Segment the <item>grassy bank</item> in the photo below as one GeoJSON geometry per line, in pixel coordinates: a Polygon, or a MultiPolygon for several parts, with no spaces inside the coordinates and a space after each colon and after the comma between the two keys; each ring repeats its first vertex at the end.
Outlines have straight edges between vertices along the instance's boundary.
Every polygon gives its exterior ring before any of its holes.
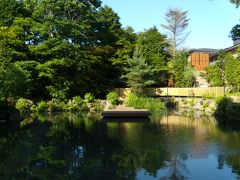
{"type": "Polygon", "coordinates": [[[134,94],[130,94],[128,97],[126,105],[129,107],[133,107],[137,109],[147,109],[151,111],[159,111],[166,110],[166,107],[164,102],[163,102],[159,99],[148,97],[139,96],[134,94]]]}

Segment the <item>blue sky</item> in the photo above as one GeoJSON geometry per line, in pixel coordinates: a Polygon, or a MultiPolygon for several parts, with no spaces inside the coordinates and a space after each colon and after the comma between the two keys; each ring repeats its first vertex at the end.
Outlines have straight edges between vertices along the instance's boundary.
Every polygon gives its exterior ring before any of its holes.
{"type": "Polygon", "coordinates": [[[102,0],[103,4],[110,6],[120,17],[120,21],[123,27],[130,26],[137,32],[143,31],[151,27],[156,26],[160,32],[166,34],[166,32],[160,25],[165,23],[164,16],[168,9],[176,7],[188,12],[189,24],[188,30],[190,33],[183,46],[186,48],[216,48],[218,49],[227,47],[232,46],[232,41],[230,37],[228,37],[230,31],[233,26],[240,22],[240,8],[236,9],[234,5],[229,2],[229,0],[102,0]]]}

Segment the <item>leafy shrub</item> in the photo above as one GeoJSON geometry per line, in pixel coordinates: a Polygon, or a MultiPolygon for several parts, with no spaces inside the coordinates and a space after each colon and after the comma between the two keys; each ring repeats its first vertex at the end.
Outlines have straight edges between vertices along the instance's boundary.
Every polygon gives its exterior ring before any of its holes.
{"type": "Polygon", "coordinates": [[[202,99],[204,100],[208,99],[212,99],[214,96],[214,94],[212,93],[206,93],[202,95],[202,99]]]}
{"type": "Polygon", "coordinates": [[[216,118],[220,123],[229,121],[233,121],[240,122],[240,104],[238,103],[233,103],[231,99],[226,97],[224,97],[216,99],[217,104],[217,108],[214,114],[216,118]]]}
{"type": "Polygon", "coordinates": [[[205,101],[202,106],[203,108],[204,111],[209,105],[210,104],[206,101],[205,101]]]}
{"type": "Polygon", "coordinates": [[[183,98],[182,101],[183,105],[187,105],[187,103],[188,103],[186,99],[183,98]]]}
{"type": "Polygon", "coordinates": [[[30,113],[30,109],[33,104],[33,102],[29,100],[24,98],[20,98],[16,103],[15,107],[18,111],[19,109],[20,114],[23,115],[28,115],[26,114],[30,113]]]}
{"type": "Polygon", "coordinates": [[[141,97],[134,94],[130,94],[128,97],[127,106],[136,108],[137,109],[147,109],[152,111],[156,111],[165,110],[166,108],[164,103],[157,99],[145,97],[141,97]]]}
{"type": "Polygon", "coordinates": [[[240,104],[238,103],[228,102],[226,109],[226,116],[229,120],[236,121],[240,122],[240,117],[239,119],[240,115],[240,104]]]}
{"type": "Polygon", "coordinates": [[[65,107],[65,110],[70,111],[81,111],[87,109],[87,105],[85,101],[80,98],[82,97],[76,96],[71,99],[73,100],[69,100],[65,107]]]}
{"type": "Polygon", "coordinates": [[[56,112],[63,111],[65,107],[65,104],[62,102],[54,100],[50,100],[52,101],[48,101],[47,104],[47,110],[50,112],[56,112]]]}
{"type": "Polygon", "coordinates": [[[117,105],[121,102],[118,100],[118,94],[115,92],[110,92],[107,96],[107,100],[113,105],[117,105]]]}
{"type": "Polygon", "coordinates": [[[45,101],[41,101],[38,103],[37,104],[35,108],[35,111],[38,112],[44,112],[48,110],[48,105],[45,101]]]}
{"type": "Polygon", "coordinates": [[[189,104],[189,106],[194,106],[194,99],[192,99],[188,102],[189,104]]]}
{"type": "Polygon", "coordinates": [[[94,98],[93,94],[89,93],[86,93],[84,97],[86,103],[90,103],[94,101],[95,98],[94,98]]]}
{"type": "Polygon", "coordinates": [[[102,112],[104,108],[104,107],[101,102],[101,100],[97,99],[99,100],[95,100],[92,104],[91,107],[91,111],[100,112],[102,112]]]}

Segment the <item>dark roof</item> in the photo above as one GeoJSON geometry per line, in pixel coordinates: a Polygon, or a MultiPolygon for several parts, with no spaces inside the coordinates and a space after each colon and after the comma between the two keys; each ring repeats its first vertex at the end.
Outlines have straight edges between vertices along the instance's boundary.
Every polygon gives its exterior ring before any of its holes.
{"type": "Polygon", "coordinates": [[[218,49],[204,48],[199,48],[197,49],[190,49],[189,51],[190,53],[195,52],[202,52],[211,54],[215,53],[219,51],[218,49]]]}
{"type": "MultiPolygon", "coordinates": [[[[235,49],[239,47],[240,47],[240,44],[236,44],[236,45],[223,49],[222,51],[227,52],[235,49]]],[[[218,50],[218,51],[212,54],[211,53],[211,57],[217,56],[218,55],[220,50],[218,50]]]]}

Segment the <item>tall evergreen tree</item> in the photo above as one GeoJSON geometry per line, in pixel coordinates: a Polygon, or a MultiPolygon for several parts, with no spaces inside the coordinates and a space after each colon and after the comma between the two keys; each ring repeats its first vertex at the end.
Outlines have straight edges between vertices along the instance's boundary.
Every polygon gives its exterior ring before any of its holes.
{"type": "Polygon", "coordinates": [[[152,79],[154,79],[154,76],[155,68],[147,63],[144,57],[140,57],[136,55],[137,53],[136,51],[132,59],[128,59],[128,65],[129,65],[126,69],[126,74],[122,76],[122,78],[126,78],[128,86],[131,88],[134,93],[139,94],[144,94],[144,88],[148,87],[156,82],[152,79]]]}
{"type": "Polygon", "coordinates": [[[172,73],[174,85],[176,87],[192,87],[195,83],[195,71],[194,69],[188,61],[188,53],[184,51],[179,51],[170,63],[170,72],[172,73]]]}
{"type": "Polygon", "coordinates": [[[156,71],[155,72],[154,77],[155,85],[162,85],[162,86],[166,85],[167,75],[167,64],[169,57],[168,48],[168,44],[166,38],[166,36],[161,34],[157,29],[156,27],[153,27],[139,34],[137,40],[136,46],[137,52],[136,56],[143,57],[149,65],[154,66],[156,71]]]}

